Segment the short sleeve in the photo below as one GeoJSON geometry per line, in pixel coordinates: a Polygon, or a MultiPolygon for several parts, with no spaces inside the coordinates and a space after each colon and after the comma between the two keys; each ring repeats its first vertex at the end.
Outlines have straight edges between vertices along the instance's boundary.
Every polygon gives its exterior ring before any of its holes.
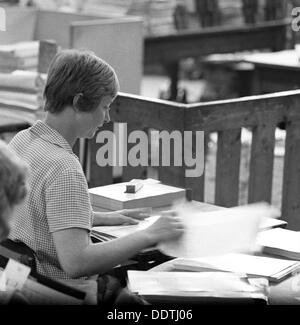
{"type": "Polygon", "coordinates": [[[92,210],[89,196],[87,183],[84,174],[74,170],[66,170],[59,175],[46,190],[46,211],[49,228],[51,233],[61,230],[71,228],[82,228],[90,231],[92,226],[92,210]]]}

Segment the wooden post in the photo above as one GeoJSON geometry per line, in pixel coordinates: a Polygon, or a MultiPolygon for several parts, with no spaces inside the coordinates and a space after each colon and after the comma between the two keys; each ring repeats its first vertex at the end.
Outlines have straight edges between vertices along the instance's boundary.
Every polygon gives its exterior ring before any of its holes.
{"type": "Polygon", "coordinates": [[[276,124],[275,121],[273,124],[267,125],[260,125],[254,128],[253,133],[251,153],[250,173],[249,186],[248,202],[251,203],[257,202],[264,201],[271,203],[272,193],[273,164],[274,158],[275,132],[276,124]]]}
{"type": "Polygon", "coordinates": [[[217,153],[216,176],[215,204],[227,207],[232,207],[238,205],[239,193],[239,176],[240,168],[241,146],[241,129],[234,129],[218,132],[218,148],[217,153]]]}
{"type": "Polygon", "coordinates": [[[284,171],[283,191],[282,196],[282,218],[288,222],[288,228],[292,230],[300,231],[300,170],[299,166],[300,158],[300,119],[295,119],[295,120],[288,122],[286,128],[287,133],[286,138],[285,152],[284,171]]]}
{"type": "MultiPolygon", "coordinates": [[[[98,132],[93,139],[88,140],[88,158],[87,156],[88,170],[87,174],[89,181],[89,187],[94,187],[112,184],[113,180],[113,166],[108,166],[100,167],[97,163],[97,152],[100,146],[96,141],[98,132]]],[[[113,123],[108,123],[102,127],[100,132],[105,130],[109,131],[113,131],[113,123]]]]}
{"type": "Polygon", "coordinates": [[[159,175],[159,180],[166,184],[177,186],[185,188],[185,178],[184,153],[184,137],[183,139],[184,131],[184,116],[182,122],[182,126],[180,129],[172,131],[170,134],[170,140],[174,131],[174,140],[169,141],[170,148],[169,152],[170,158],[170,166],[163,166],[164,157],[167,153],[163,151],[164,147],[163,142],[161,138],[159,138],[159,169],[158,167],[159,175]],[[175,160],[181,160],[181,166],[175,166],[175,160]],[[177,139],[175,132],[178,134],[178,130],[180,133],[180,135],[177,139]],[[179,137],[181,144],[178,143],[179,137]]]}
{"type": "MultiPolygon", "coordinates": [[[[198,177],[186,177],[185,180],[185,186],[186,188],[190,188],[192,191],[192,199],[197,201],[204,202],[204,196],[205,176],[205,159],[207,152],[207,142],[209,137],[209,133],[204,136],[204,155],[202,158],[204,162],[204,168],[202,176],[198,177]]],[[[195,156],[197,142],[196,144],[195,133],[193,136],[192,148],[193,156],[195,156]]],[[[200,125],[199,127],[196,131],[195,129],[194,132],[203,130],[203,129],[200,125]]]]}
{"type": "MultiPolygon", "coordinates": [[[[129,165],[123,167],[122,181],[129,181],[133,179],[145,179],[147,176],[147,166],[135,166],[133,167],[129,165]]],[[[133,123],[128,123],[127,126],[127,140],[131,132],[138,131],[145,131],[142,129],[143,128],[138,126],[133,123]]],[[[128,152],[129,152],[131,148],[135,146],[135,144],[129,144],[128,142],[127,147],[127,158],[128,156],[128,152]]],[[[148,152],[149,154],[149,148],[145,148],[148,152]]],[[[147,162],[148,163],[149,162],[149,158],[147,162]]]]}

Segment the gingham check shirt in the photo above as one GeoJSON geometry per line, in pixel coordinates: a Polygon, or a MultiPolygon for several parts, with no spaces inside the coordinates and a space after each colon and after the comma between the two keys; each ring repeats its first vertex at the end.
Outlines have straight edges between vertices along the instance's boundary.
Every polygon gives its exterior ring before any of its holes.
{"type": "Polygon", "coordinates": [[[80,163],[67,141],[56,131],[41,121],[37,121],[31,128],[20,132],[12,139],[10,146],[19,156],[29,164],[30,170],[29,184],[30,188],[24,203],[17,209],[13,219],[13,225],[10,238],[21,241],[30,247],[36,253],[37,269],[39,273],[55,279],[71,279],[60,267],[52,235],[55,231],[71,228],[84,228],[90,232],[93,220],[93,213],[90,202],[87,183],[80,163]]]}

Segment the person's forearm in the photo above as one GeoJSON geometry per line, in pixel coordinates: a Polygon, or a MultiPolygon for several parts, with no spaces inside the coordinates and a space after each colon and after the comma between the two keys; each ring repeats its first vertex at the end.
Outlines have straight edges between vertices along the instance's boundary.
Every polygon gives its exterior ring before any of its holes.
{"type": "Polygon", "coordinates": [[[106,221],[108,217],[108,213],[106,212],[93,212],[93,224],[94,228],[96,226],[101,226],[106,224],[106,221]]]}
{"type": "Polygon", "coordinates": [[[80,265],[78,265],[76,275],[77,277],[89,275],[102,274],[110,270],[119,264],[126,261],[139,252],[144,249],[156,244],[147,234],[145,231],[139,231],[134,234],[107,242],[88,245],[81,253],[78,259],[80,265]]]}

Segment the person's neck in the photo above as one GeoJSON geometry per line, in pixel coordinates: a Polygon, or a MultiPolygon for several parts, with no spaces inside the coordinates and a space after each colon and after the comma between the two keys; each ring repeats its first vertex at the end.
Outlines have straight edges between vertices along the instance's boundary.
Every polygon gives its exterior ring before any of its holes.
{"type": "Polygon", "coordinates": [[[54,114],[47,112],[44,121],[46,124],[61,134],[69,144],[71,148],[74,146],[77,139],[78,138],[76,134],[76,129],[70,119],[66,116],[64,116],[64,112],[58,114],[54,114]]]}

